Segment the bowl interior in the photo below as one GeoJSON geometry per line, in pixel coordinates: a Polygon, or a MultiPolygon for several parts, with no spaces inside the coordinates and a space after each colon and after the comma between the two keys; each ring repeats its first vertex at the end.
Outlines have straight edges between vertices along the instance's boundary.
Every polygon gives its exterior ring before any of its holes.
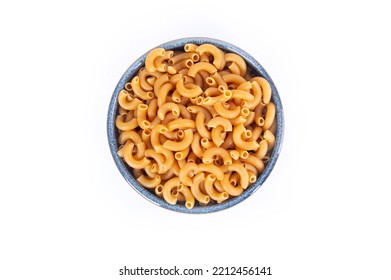
{"type": "Polygon", "coordinates": [[[117,100],[119,92],[123,89],[126,83],[133,78],[144,65],[145,59],[149,51],[144,54],[131,65],[120,79],[115,89],[109,106],[107,128],[109,144],[113,158],[118,168],[125,179],[137,192],[152,203],[170,210],[186,213],[206,213],[218,211],[228,208],[239,203],[247,198],[259,189],[269,175],[276,163],[281,147],[282,142],[284,125],[282,104],[276,88],[272,80],[265,70],[254,58],[244,51],[233,45],[219,40],[208,38],[185,38],[165,43],[156,47],[161,47],[167,50],[183,50],[184,45],[188,43],[201,44],[208,43],[213,44],[220,48],[226,52],[232,52],[237,54],[244,58],[253,76],[261,76],[269,82],[272,90],[272,100],[276,107],[276,119],[277,123],[276,138],[276,142],[272,152],[271,157],[264,170],[254,183],[250,186],[239,196],[230,198],[230,199],[219,204],[213,203],[201,207],[197,202],[192,209],[188,209],[182,204],[172,205],[167,202],[139,184],[132,175],[132,169],[117,155],[118,147],[118,130],[115,125],[115,119],[118,113],[119,107],[117,100]]]}

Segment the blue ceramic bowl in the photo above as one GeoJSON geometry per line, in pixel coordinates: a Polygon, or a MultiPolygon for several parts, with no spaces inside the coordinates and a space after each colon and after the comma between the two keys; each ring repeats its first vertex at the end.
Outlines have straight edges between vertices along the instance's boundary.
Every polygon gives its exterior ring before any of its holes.
{"type": "Polygon", "coordinates": [[[269,82],[272,89],[272,100],[276,106],[277,131],[276,132],[276,143],[270,159],[262,174],[258,178],[255,183],[249,187],[239,196],[231,198],[228,200],[219,204],[213,204],[205,206],[200,206],[196,203],[193,209],[187,209],[183,204],[171,205],[142,186],[136,181],[132,174],[131,170],[117,154],[118,148],[118,132],[115,123],[115,119],[118,113],[119,106],[117,100],[120,90],[124,88],[125,84],[135,76],[138,71],[144,64],[148,52],[143,55],[139,58],[128,68],[119,81],[115,89],[110,102],[108,113],[107,128],[109,145],[112,155],[117,166],[122,175],[129,184],[132,187],[142,196],[151,202],[157,205],[167,209],[179,212],[197,214],[208,213],[223,210],[242,202],[260,188],[271,172],[278,158],[282,143],[284,128],[283,110],[280,98],[277,90],[272,80],[264,68],[251,56],[243,50],[229,43],[210,38],[194,37],[175,40],[165,43],[159,46],[167,50],[183,49],[184,45],[188,43],[201,44],[208,43],[213,44],[227,52],[232,52],[237,54],[244,58],[247,63],[248,67],[252,69],[254,75],[262,76],[269,82]]]}

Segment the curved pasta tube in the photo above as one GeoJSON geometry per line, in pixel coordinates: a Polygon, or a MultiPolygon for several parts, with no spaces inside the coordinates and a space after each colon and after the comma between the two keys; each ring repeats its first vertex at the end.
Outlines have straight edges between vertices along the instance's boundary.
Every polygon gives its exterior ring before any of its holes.
{"type": "Polygon", "coordinates": [[[226,62],[231,62],[236,64],[240,70],[240,74],[243,78],[247,72],[247,67],[246,63],[242,57],[234,53],[226,53],[224,56],[226,62]]]}
{"type": "Polygon", "coordinates": [[[178,177],[174,177],[167,181],[163,186],[162,193],[163,197],[167,203],[174,205],[177,203],[177,196],[172,195],[172,190],[175,188],[179,187],[180,183],[179,179],[178,177]]]}
{"type": "Polygon", "coordinates": [[[193,208],[195,203],[195,199],[190,190],[189,187],[186,186],[181,184],[178,188],[177,191],[183,195],[185,199],[185,207],[189,209],[191,209],[193,208]]]}
{"type": "Polygon", "coordinates": [[[194,65],[194,62],[190,59],[185,59],[187,60],[183,60],[173,65],[168,66],[167,71],[168,73],[173,75],[184,69],[189,68],[193,65],[194,65]]]}
{"type": "Polygon", "coordinates": [[[165,61],[171,59],[174,53],[173,51],[166,51],[164,55],[162,56],[157,57],[154,62],[155,68],[156,66],[157,71],[162,72],[166,72],[167,70],[167,63],[165,63],[165,61]]]}
{"type": "Polygon", "coordinates": [[[247,81],[241,84],[237,87],[237,90],[241,90],[249,92],[252,87],[251,82],[247,81]]]}
{"type": "Polygon", "coordinates": [[[223,104],[224,103],[219,102],[215,104],[214,103],[214,108],[218,114],[227,119],[233,119],[239,116],[241,108],[238,106],[231,110],[225,108],[223,104]]]}
{"type": "Polygon", "coordinates": [[[225,60],[224,53],[222,50],[211,44],[201,44],[196,50],[196,52],[200,55],[204,54],[205,53],[210,53],[213,57],[213,64],[217,69],[221,70],[224,68],[225,64],[225,60]]]}
{"type": "Polygon", "coordinates": [[[262,95],[262,91],[258,83],[254,81],[251,84],[251,86],[254,98],[252,101],[245,101],[244,103],[245,107],[246,107],[251,110],[254,110],[257,105],[261,102],[262,95]]]}
{"type": "Polygon", "coordinates": [[[136,98],[132,98],[127,91],[123,90],[121,90],[118,97],[118,102],[121,108],[128,110],[134,110],[136,109],[138,105],[143,103],[140,99],[136,98]]]}
{"type": "Polygon", "coordinates": [[[240,176],[240,186],[244,189],[246,189],[248,187],[249,183],[249,178],[248,173],[244,166],[242,164],[238,163],[234,163],[228,166],[227,165],[228,170],[232,172],[237,172],[240,176]]]}
{"type": "Polygon", "coordinates": [[[169,131],[168,130],[167,127],[161,124],[158,124],[154,126],[151,131],[151,135],[150,140],[151,138],[151,143],[153,147],[155,150],[156,152],[157,147],[161,146],[160,139],[159,140],[160,135],[165,133],[169,131]]]}
{"type": "Polygon", "coordinates": [[[214,128],[213,128],[211,133],[211,137],[214,144],[218,147],[220,147],[224,142],[224,137],[225,139],[226,135],[221,135],[225,133],[224,128],[222,126],[218,126],[214,128]]]}
{"type": "Polygon", "coordinates": [[[195,97],[196,97],[202,94],[202,90],[199,86],[193,85],[194,87],[190,89],[185,87],[183,79],[182,79],[177,82],[176,87],[177,90],[182,96],[190,98],[195,97]]]}
{"type": "Polygon", "coordinates": [[[154,147],[157,153],[162,154],[165,158],[165,160],[163,164],[162,165],[162,169],[166,170],[166,171],[171,169],[172,168],[173,168],[175,160],[174,161],[174,156],[172,152],[172,151],[166,149],[162,146],[157,146],[159,147],[154,147]]]}
{"type": "Polygon", "coordinates": [[[144,104],[140,104],[137,109],[136,117],[138,122],[138,124],[143,130],[148,129],[151,125],[152,124],[148,121],[147,120],[147,115],[148,105],[144,104]]]}
{"type": "MultiPolygon", "coordinates": [[[[243,188],[240,186],[234,186],[231,184],[230,175],[228,174],[224,174],[224,177],[222,181],[221,180],[221,185],[225,192],[232,196],[238,196],[243,193],[243,188]]],[[[233,174],[237,174],[239,173],[235,173],[233,174]]]]}
{"type": "Polygon", "coordinates": [[[203,157],[204,151],[200,144],[201,137],[200,136],[198,132],[195,132],[193,136],[193,140],[191,144],[191,148],[194,155],[195,154],[196,157],[201,158],[203,157]]]}
{"type": "Polygon", "coordinates": [[[197,174],[201,172],[206,172],[211,173],[215,175],[217,179],[221,181],[222,180],[224,176],[224,171],[223,173],[222,169],[217,166],[213,164],[205,164],[201,163],[203,164],[199,164],[197,169],[195,173],[197,174]]]}
{"type": "Polygon", "coordinates": [[[195,52],[198,46],[198,45],[190,43],[186,44],[185,44],[184,48],[185,52],[195,52]]]}
{"type": "Polygon", "coordinates": [[[165,162],[165,158],[162,154],[158,153],[153,149],[146,149],[144,153],[146,158],[153,158],[156,162],[158,166],[158,174],[162,174],[168,171],[165,166],[164,164],[165,162]]]}
{"type": "Polygon", "coordinates": [[[158,175],[153,178],[149,178],[144,175],[141,175],[141,176],[137,178],[137,181],[143,186],[151,189],[157,187],[161,182],[161,177],[158,175]]]}
{"type": "Polygon", "coordinates": [[[131,120],[126,122],[123,120],[123,116],[119,115],[116,118],[116,126],[119,130],[126,131],[130,131],[138,127],[138,122],[136,118],[131,119],[131,120]]]}
{"type": "Polygon", "coordinates": [[[239,66],[234,62],[233,62],[229,64],[228,68],[231,72],[231,73],[239,75],[241,75],[239,66]]]}
{"type": "Polygon", "coordinates": [[[272,93],[270,85],[267,80],[261,77],[255,77],[250,80],[251,82],[256,81],[260,86],[262,90],[262,99],[264,105],[269,104],[269,103],[271,100],[272,93]]]}
{"type": "Polygon", "coordinates": [[[199,112],[196,117],[195,124],[195,126],[197,130],[201,137],[206,138],[210,140],[211,139],[211,135],[210,131],[206,128],[205,123],[206,116],[205,115],[203,112],[199,112]]]}
{"type": "Polygon", "coordinates": [[[151,163],[150,160],[149,160],[144,157],[140,159],[137,159],[133,157],[133,153],[134,143],[129,141],[124,145],[124,152],[123,150],[124,158],[125,162],[131,167],[133,168],[140,169],[144,168],[151,163]]]}
{"type": "Polygon", "coordinates": [[[157,99],[155,98],[151,100],[150,101],[148,105],[147,116],[148,120],[152,120],[156,117],[157,113],[157,99]]]}
{"type": "Polygon", "coordinates": [[[275,117],[276,109],[274,103],[271,102],[266,105],[266,112],[265,117],[264,124],[262,127],[263,130],[268,130],[272,125],[275,117]]]}
{"type": "Polygon", "coordinates": [[[264,139],[259,142],[259,147],[255,154],[256,156],[257,157],[261,159],[262,160],[266,155],[269,149],[268,148],[268,142],[264,139]]]}
{"type": "Polygon", "coordinates": [[[140,82],[140,78],[137,76],[136,76],[132,79],[131,83],[134,94],[141,99],[146,100],[150,100],[155,97],[154,96],[153,92],[149,91],[146,91],[141,88],[140,82]]]}
{"type": "Polygon", "coordinates": [[[247,116],[246,121],[242,124],[246,127],[250,125],[254,122],[255,117],[255,113],[253,111],[247,116]]]}
{"type": "Polygon", "coordinates": [[[153,164],[149,165],[144,168],[144,172],[146,173],[147,177],[153,178],[157,176],[158,174],[157,175],[157,170],[158,168],[156,163],[151,163],[153,164]]]}
{"type": "Polygon", "coordinates": [[[216,176],[213,174],[208,174],[210,175],[206,176],[204,183],[205,190],[206,192],[210,197],[211,198],[215,200],[219,203],[227,199],[228,199],[229,196],[227,192],[221,192],[223,193],[217,192],[214,188],[214,181],[216,180],[216,176]]]}
{"type": "Polygon", "coordinates": [[[202,159],[203,163],[207,164],[211,164],[213,162],[213,158],[216,156],[220,157],[223,159],[224,163],[224,165],[228,165],[232,164],[232,159],[229,152],[226,150],[220,147],[214,147],[210,148],[205,151],[202,159]]]}
{"type": "Polygon", "coordinates": [[[179,174],[179,179],[181,183],[187,186],[191,186],[193,184],[192,177],[194,176],[195,172],[198,168],[198,164],[192,162],[188,162],[180,169],[179,174]]]}
{"type": "Polygon", "coordinates": [[[190,68],[188,72],[188,75],[194,78],[195,78],[196,74],[200,72],[201,71],[205,71],[210,74],[213,74],[218,71],[217,70],[212,64],[205,62],[199,62],[190,67],[190,68]]]}
{"type": "Polygon", "coordinates": [[[248,91],[234,89],[233,91],[232,89],[232,97],[234,98],[238,98],[243,100],[250,101],[254,100],[254,96],[251,93],[247,92],[248,91]]]}
{"type": "Polygon", "coordinates": [[[168,141],[164,142],[163,147],[169,150],[174,151],[180,151],[185,149],[190,146],[193,141],[193,133],[191,129],[185,129],[184,132],[184,137],[182,141],[180,141],[176,142],[171,140],[166,140],[168,141]]]}
{"type": "MultiPolygon", "coordinates": [[[[170,81],[170,77],[169,79],[168,74],[163,74],[155,81],[154,88],[154,93],[156,97],[159,97],[160,92],[163,85],[168,84],[170,81]]],[[[172,88],[171,86],[170,90],[172,88]]]]}
{"type": "Polygon", "coordinates": [[[180,113],[180,109],[178,105],[172,102],[168,102],[168,103],[163,104],[158,110],[157,114],[160,120],[164,120],[165,116],[167,113],[167,112],[171,111],[174,116],[178,117],[180,113]]]}
{"type": "Polygon", "coordinates": [[[199,61],[200,58],[198,54],[194,52],[184,52],[186,53],[181,53],[174,56],[172,58],[168,60],[169,65],[173,65],[176,64],[181,61],[188,59],[190,59],[195,62],[199,61]]]}
{"type": "Polygon", "coordinates": [[[140,85],[144,91],[152,91],[153,89],[152,85],[148,82],[148,80],[151,76],[152,77],[156,79],[160,77],[162,75],[158,72],[152,72],[152,73],[147,71],[146,68],[141,68],[138,74],[140,81],[140,85]]]}
{"type": "Polygon", "coordinates": [[[151,50],[147,56],[145,62],[145,67],[147,70],[147,71],[152,73],[156,71],[157,71],[157,69],[155,65],[155,60],[159,57],[161,57],[165,55],[165,50],[162,48],[158,48],[151,50]]]}
{"type": "Polygon", "coordinates": [[[191,115],[190,113],[187,109],[187,107],[182,104],[176,104],[178,105],[181,117],[183,117],[185,119],[191,119],[191,115]]]}
{"type": "Polygon", "coordinates": [[[202,184],[205,178],[203,171],[194,176],[192,180],[192,184],[190,186],[191,191],[196,200],[201,203],[206,205],[207,204],[210,202],[210,197],[202,192],[200,188],[201,182],[202,184]]]}
{"type": "Polygon", "coordinates": [[[211,76],[216,82],[218,86],[222,86],[224,89],[228,89],[228,85],[227,84],[221,75],[217,72],[215,73],[211,76]]]}
{"type": "Polygon", "coordinates": [[[275,143],[275,137],[273,133],[272,134],[269,130],[265,130],[267,131],[264,131],[263,136],[264,140],[266,140],[268,144],[268,150],[270,150],[274,147],[275,143]]]}
{"type": "Polygon", "coordinates": [[[208,105],[213,105],[220,102],[221,103],[223,103],[231,99],[233,96],[232,92],[229,90],[223,90],[225,91],[221,94],[217,96],[211,97],[205,97],[203,100],[203,104],[208,105]]]}
{"type": "Polygon", "coordinates": [[[222,75],[223,80],[227,83],[232,84],[232,83],[236,85],[236,87],[243,83],[247,82],[246,81],[242,76],[234,74],[227,74],[223,76],[222,75]]]}
{"type": "Polygon", "coordinates": [[[241,125],[235,125],[233,132],[233,141],[236,146],[240,149],[245,150],[256,150],[259,148],[259,144],[256,141],[252,140],[246,141],[242,139],[242,135],[244,134],[246,130],[242,123],[241,125]]]}
{"type": "Polygon", "coordinates": [[[259,173],[263,171],[264,169],[264,162],[263,164],[262,160],[251,154],[250,154],[247,159],[244,160],[245,163],[248,163],[254,166],[255,167],[257,172],[253,172],[255,173],[259,172],[259,173]]]}
{"type": "Polygon", "coordinates": [[[125,131],[119,134],[118,142],[122,145],[129,140],[130,140],[136,145],[137,145],[144,142],[143,141],[141,137],[138,133],[133,130],[131,131],[125,131]]]}
{"type": "Polygon", "coordinates": [[[165,83],[160,89],[157,97],[158,101],[158,107],[160,107],[164,104],[166,103],[168,95],[172,89],[172,85],[169,83],[165,83]]]}
{"type": "Polygon", "coordinates": [[[232,131],[232,125],[228,119],[221,117],[216,117],[212,119],[207,123],[208,127],[215,128],[218,126],[222,126],[226,132],[232,131]]]}
{"type": "Polygon", "coordinates": [[[173,87],[176,86],[177,83],[181,78],[182,80],[184,75],[180,73],[173,75],[169,80],[169,82],[173,87]]]}
{"type": "Polygon", "coordinates": [[[188,106],[187,109],[190,113],[197,114],[200,112],[202,112],[205,116],[206,122],[209,122],[212,118],[212,116],[209,110],[201,106],[197,105],[192,105],[194,106],[188,106]]]}
{"type": "Polygon", "coordinates": [[[233,133],[231,132],[229,132],[226,137],[223,144],[219,146],[225,149],[230,149],[234,147],[233,138],[233,133]]]}
{"type": "Polygon", "coordinates": [[[177,119],[170,121],[167,125],[167,129],[170,131],[172,131],[176,129],[190,129],[195,128],[195,123],[193,120],[187,119],[177,119]]]}

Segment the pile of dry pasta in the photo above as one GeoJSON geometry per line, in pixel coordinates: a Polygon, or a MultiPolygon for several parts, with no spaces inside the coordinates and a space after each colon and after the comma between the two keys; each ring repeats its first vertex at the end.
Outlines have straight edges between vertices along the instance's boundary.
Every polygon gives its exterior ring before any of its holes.
{"type": "Polygon", "coordinates": [[[215,202],[220,203],[234,196],[240,195],[250,184],[254,183],[268,161],[275,142],[275,106],[271,101],[271,89],[269,84],[263,77],[252,77],[243,58],[233,53],[226,53],[212,44],[205,44],[198,46],[194,44],[186,44],[183,52],[157,48],[151,51],[146,58],[145,65],[125,86],[118,95],[119,113],[116,119],[116,125],[119,131],[119,146],[118,154],[133,170],[133,175],[142,186],[151,190],[170,204],[183,203],[190,210],[197,200],[200,206],[215,202]]]}

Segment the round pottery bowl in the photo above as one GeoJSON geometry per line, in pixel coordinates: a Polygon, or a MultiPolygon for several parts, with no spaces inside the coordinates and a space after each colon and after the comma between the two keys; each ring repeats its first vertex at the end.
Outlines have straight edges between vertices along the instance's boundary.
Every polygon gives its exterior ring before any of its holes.
{"type": "Polygon", "coordinates": [[[119,145],[118,142],[118,130],[115,125],[115,120],[118,113],[119,106],[117,101],[120,90],[124,88],[125,84],[135,76],[140,68],[144,66],[146,57],[149,51],[133,62],[120,79],[115,89],[111,99],[108,112],[107,127],[108,139],[111,152],[114,160],[120,172],[130,186],[142,196],[151,202],[166,209],[185,213],[198,214],[214,212],[226,209],[235,205],[243,201],[260,188],[272,171],[275,165],[279,155],[282,143],[284,128],[283,109],[278,92],[272,80],[264,68],[253,57],[243,50],[229,43],[215,39],[209,38],[192,37],[174,40],[157,46],[168,50],[183,49],[184,45],[188,43],[193,43],[199,45],[207,43],[215,45],[224,51],[238,54],[245,60],[253,75],[261,76],[269,82],[272,90],[272,100],[276,107],[276,114],[277,128],[275,136],[276,142],[269,161],[265,167],[264,171],[259,175],[255,183],[251,185],[240,195],[229,199],[221,203],[210,204],[203,206],[196,203],[192,209],[188,209],[182,204],[173,205],[169,204],[162,198],[158,197],[155,193],[150,191],[139,184],[133,176],[130,168],[117,153],[119,145]]]}

